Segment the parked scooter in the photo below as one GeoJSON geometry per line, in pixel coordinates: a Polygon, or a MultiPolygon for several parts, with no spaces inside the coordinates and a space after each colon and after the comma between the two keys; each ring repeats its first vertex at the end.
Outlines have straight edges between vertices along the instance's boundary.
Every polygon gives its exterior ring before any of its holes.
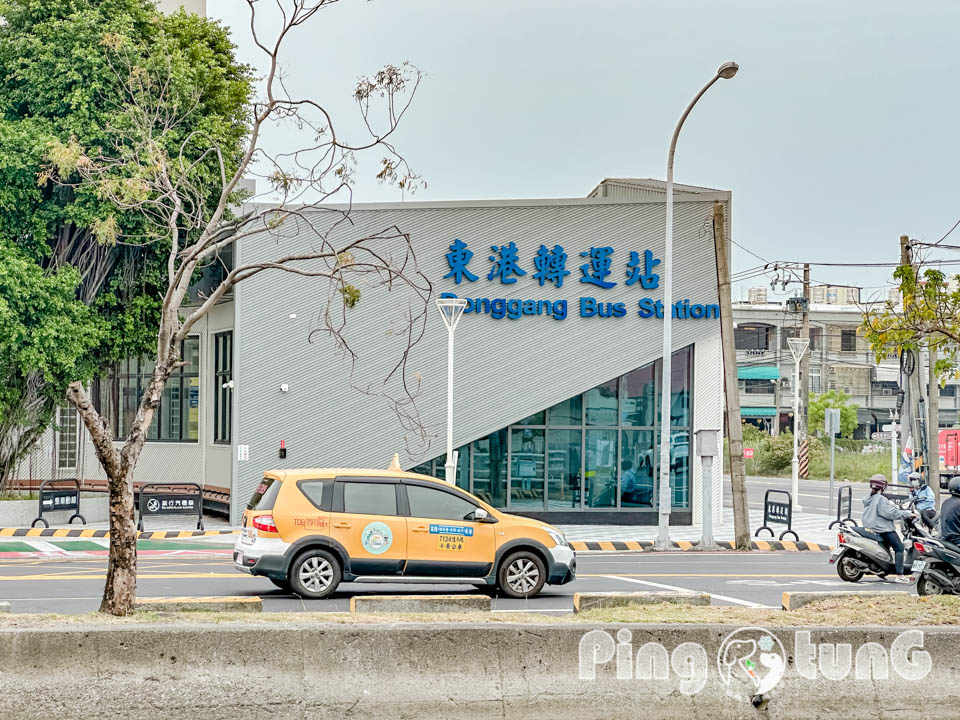
{"type": "Polygon", "coordinates": [[[915,556],[911,566],[912,580],[916,583],[918,594],[923,596],[949,594],[960,594],[960,547],[938,538],[919,538],[914,541],[915,556]]]}
{"type": "MultiPolygon", "coordinates": [[[[840,578],[848,582],[858,582],[866,575],[874,575],[882,579],[896,572],[893,554],[880,536],[863,528],[846,526],[838,531],[838,545],[832,552],[829,560],[830,564],[835,564],[840,578]]],[[[914,559],[914,544],[916,539],[925,539],[930,537],[930,533],[914,514],[901,520],[901,532],[904,548],[904,567],[910,569],[914,559]]],[[[896,504],[902,510],[913,510],[913,502],[909,497],[896,504]]]]}

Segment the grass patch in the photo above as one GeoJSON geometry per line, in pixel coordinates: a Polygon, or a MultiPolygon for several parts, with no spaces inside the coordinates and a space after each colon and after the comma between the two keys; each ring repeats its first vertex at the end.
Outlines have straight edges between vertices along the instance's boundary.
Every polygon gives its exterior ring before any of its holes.
{"type": "Polygon", "coordinates": [[[34,492],[24,492],[8,491],[6,492],[0,492],[0,501],[36,500],[40,499],[39,498],[38,494],[34,492]]]}
{"type": "Polygon", "coordinates": [[[0,628],[48,628],[68,626],[129,626],[166,624],[201,625],[289,625],[301,627],[320,624],[351,625],[421,623],[434,624],[467,623],[558,625],[623,623],[636,624],[700,624],[833,627],[854,626],[955,626],[960,624],[960,596],[920,597],[893,593],[888,597],[878,599],[846,596],[842,598],[821,601],[791,612],[774,609],[757,609],[727,606],[682,606],[674,604],[646,605],[629,608],[598,609],[578,614],[493,613],[477,612],[441,614],[352,614],[344,612],[330,613],[266,613],[198,611],[190,612],[142,611],[130,617],[120,618],[94,613],[71,615],[36,614],[0,615],[0,628]]]}

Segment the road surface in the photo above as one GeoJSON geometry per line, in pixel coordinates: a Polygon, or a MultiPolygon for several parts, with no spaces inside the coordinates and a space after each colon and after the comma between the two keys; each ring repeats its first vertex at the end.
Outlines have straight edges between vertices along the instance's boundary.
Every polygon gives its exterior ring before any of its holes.
{"type": "MultiPolygon", "coordinates": [[[[678,552],[668,553],[578,554],[578,579],[564,586],[548,586],[540,597],[529,600],[494,599],[497,611],[570,612],[573,592],[600,591],[688,590],[711,593],[715,604],[779,607],[782,591],[852,589],[912,592],[912,587],[868,579],[854,586],[839,580],[826,552],[754,553],[748,554],[678,552]]],[[[140,597],[225,596],[262,596],[265,611],[347,611],[352,594],[444,594],[477,592],[472,586],[447,585],[441,586],[343,584],[332,598],[316,601],[304,600],[278,589],[265,579],[248,576],[233,570],[231,557],[225,553],[202,558],[144,557],[139,560],[138,592],[140,597]]],[[[0,561],[0,599],[9,601],[14,612],[77,613],[97,610],[105,576],[105,558],[79,558],[11,559],[0,561]]]]}

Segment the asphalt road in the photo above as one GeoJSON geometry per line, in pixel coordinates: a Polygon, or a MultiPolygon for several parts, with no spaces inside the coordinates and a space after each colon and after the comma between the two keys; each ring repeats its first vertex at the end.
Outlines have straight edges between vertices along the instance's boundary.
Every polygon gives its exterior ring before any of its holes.
{"type": "MultiPolygon", "coordinates": [[[[600,591],[688,590],[712,593],[714,604],[779,607],[782,591],[852,589],[912,592],[912,587],[869,579],[853,585],[841,581],[828,561],[828,554],[813,552],[748,554],[679,552],[666,554],[651,553],[578,555],[578,578],[565,586],[548,586],[539,597],[528,600],[495,599],[495,610],[503,612],[570,612],[573,592],[600,591]]],[[[262,596],[265,611],[348,611],[350,596],[364,594],[445,594],[477,592],[472,586],[447,585],[443,586],[344,584],[332,598],[318,601],[304,600],[276,588],[266,579],[248,576],[234,570],[229,555],[221,557],[198,558],[142,557],[139,561],[138,593],[140,597],[221,596],[262,596]]],[[[0,599],[9,601],[14,612],[80,613],[97,609],[105,575],[105,558],[41,559],[0,561],[0,599]]]]}
{"type": "MultiPolygon", "coordinates": [[[[845,483],[835,480],[834,493],[830,494],[828,480],[801,480],[799,482],[799,498],[794,498],[795,505],[799,500],[799,505],[804,513],[813,513],[836,516],[837,492],[842,485],[848,484],[852,485],[852,516],[858,520],[862,512],[862,504],[859,500],[869,491],[866,483],[845,483]]],[[[779,478],[748,476],[747,481],[748,504],[751,510],[762,510],[765,492],[769,489],[792,491],[792,478],[779,478]]],[[[724,507],[732,507],[731,483],[727,475],[724,480],[724,507]]]]}

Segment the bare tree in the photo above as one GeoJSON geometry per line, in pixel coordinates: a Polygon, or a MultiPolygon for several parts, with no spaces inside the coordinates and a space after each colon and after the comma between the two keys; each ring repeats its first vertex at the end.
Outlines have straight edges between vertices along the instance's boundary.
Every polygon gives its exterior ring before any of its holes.
{"type": "MultiPolygon", "coordinates": [[[[337,134],[330,114],[319,101],[292,96],[284,86],[280,61],[285,40],[335,0],[276,0],[281,27],[268,41],[259,31],[258,0],[248,0],[252,41],[265,56],[267,69],[256,101],[251,104],[246,138],[240,156],[231,156],[201,130],[187,131],[178,152],[166,152],[170,138],[190,127],[192,110],[199,98],[171,98],[170,70],[143,69],[127,59],[119,39],[109,48],[111,60],[127,91],[125,121],[108,129],[114,146],[98,153],[67,143],[51,149],[47,175],[55,180],[76,172],[122,213],[140,212],[153,229],[142,242],[168,243],[165,290],[157,333],[156,364],[121,447],[115,448],[110,424],[98,413],[80,382],[70,384],[67,394],[91,435],[97,457],[109,479],[110,511],[110,547],[108,571],[101,611],[117,615],[129,614],[134,606],[136,583],[136,542],[132,477],[167,380],[182,363],[180,345],[194,327],[235,285],[270,269],[328,281],[327,301],[321,313],[321,328],[341,351],[356,359],[344,333],[348,312],[359,299],[361,285],[376,285],[390,290],[403,287],[406,349],[390,374],[400,376],[405,396],[392,402],[407,427],[421,428],[412,402],[417,388],[406,378],[408,351],[422,336],[432,286],[419,269],[410,237],[394,226],[364,233],[350,227],[351,183],[357,152],[381,150],[378,178],[411,192],[421,183],[391,141],[420,84],[421,74],[410,65],[389,66],[358,82],[353,92],[367,140],[351,144],[337,134]],[[223,280],[196,304],[188,305],[188,290],[196,270],[219,260],[236,243],[274,248],[271,259],[224,267],[223,280]],[[264,131],[277,124],[311,137],[304,147],[292,152],[270,153],[264,145],[264,131]],[[272,187],[274,203],[265,204],[240,203],[243,178],[263,177],[272,187]],[[298,237],[296,249],[280,250],[291,237],[298,237]],[[211,162],[219,178],[212,188],[209,180],[211,162]],[[330,203],[342,197],[347,203],[331,208],[330,203]],[[351,237],[336,246],[336,237],[351,237]]],[[[107,218],[94,231],[102,239],[115,239],[118,225],[107,218]]]]}

